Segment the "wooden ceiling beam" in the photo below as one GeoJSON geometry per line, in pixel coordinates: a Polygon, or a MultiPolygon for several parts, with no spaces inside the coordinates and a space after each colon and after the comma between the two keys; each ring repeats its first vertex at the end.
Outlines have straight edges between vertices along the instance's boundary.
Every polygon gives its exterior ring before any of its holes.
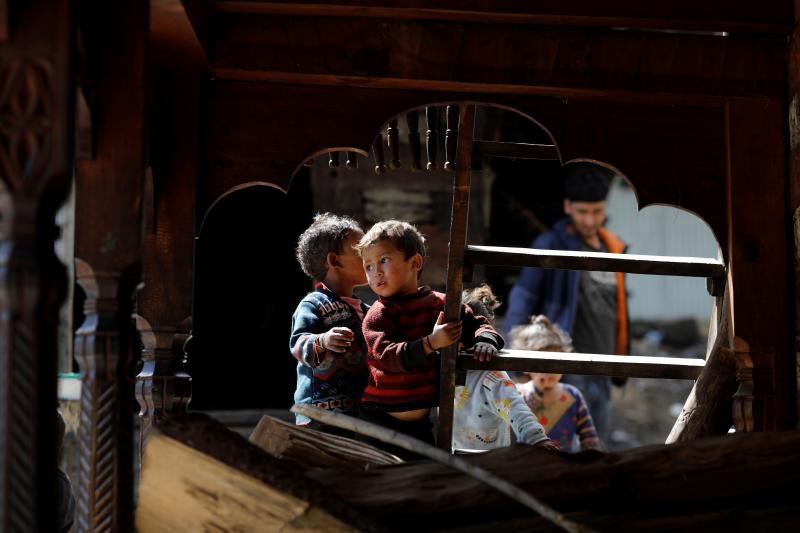
{"type": "Polygon", "coordinates": [[[436,83],[448,90],[464,91],[473,86],[501,88],[501,92],[519,93],[519,87],[549,88],[543,93],[571,96],[553,89],[560,88],[597,93],[623,93],[689,95],[782,99],[785,91],[785,69],[786,39],[777,36],[741,35],[722,36],[558,27],[540,28],[519,24],[494,25],[475,22],[380,19],[360,17],[336,18],[322,16],[256,15],[218,12],[213,15],[209,59],[215,76],[233,80],[391,88],[430,89],[436,83]]]}
{"type": "Polygon", "coordinates": [[[792,3],[788,1],[774,2],[769,8],[754,2],[734,2],[712,1],[701,4],[688,1],[671,2],[669,6],[662,6],[630,0],[620,0],[602,3],[602,8],[598,10],[598,4],[581,0],[565,2],[506,2],[486,1],[456,2],[397,1],[389,3],[365,0],[354,2],[343,0],[334,2],[318,1],[313,3],[217,0],[210,3],[212,11],[230,13],[272,15],[379,18],[383,19],[513,23],[551,26],[618,27],[658,30],[663,29],[694,32],[731,32],[791,34],[794,22],[792,3]]]}

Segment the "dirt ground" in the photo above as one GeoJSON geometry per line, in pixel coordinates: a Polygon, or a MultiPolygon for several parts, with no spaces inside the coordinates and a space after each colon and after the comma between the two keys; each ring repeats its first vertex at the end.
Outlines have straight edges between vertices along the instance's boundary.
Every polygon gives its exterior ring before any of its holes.
{"type": "MultiPolygon", "coordinates": [[[[621,450],[642,445],[663,444],[681,411],[682,407],[692,388],[694,382],[690,380],[631,378],[623,388],[612,387],[612,426],[610,442],[606,446],[611,450],[621,450]]],[[[644,338],[632,340],[632,355],[668,356],[673,357],[704,357],[706,341],[701,335],[691,345],[681,349],[655,344],[644,338]]]]}

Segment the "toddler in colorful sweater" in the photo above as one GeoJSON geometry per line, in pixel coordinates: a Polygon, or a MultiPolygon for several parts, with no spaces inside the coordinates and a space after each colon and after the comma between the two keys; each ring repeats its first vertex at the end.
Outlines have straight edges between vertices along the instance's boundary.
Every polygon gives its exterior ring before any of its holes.
{"type": "MultiPolygon", "coordinates": [[[[575,440],[581,450],[599,448],[598,435],[586,403],[579,389],[570,384],[560,383],[561,374],[535,373],[527,373],[530,381],[517,385],[519,391],[544,428],[551,439],[565,451],[576,451],[575,440]]],[[[522,350],[572,352],[572,342],[569,335],[543,315],[532,317],[529,325],[514,327],[511,332],[513,348],[522,350]]]]}

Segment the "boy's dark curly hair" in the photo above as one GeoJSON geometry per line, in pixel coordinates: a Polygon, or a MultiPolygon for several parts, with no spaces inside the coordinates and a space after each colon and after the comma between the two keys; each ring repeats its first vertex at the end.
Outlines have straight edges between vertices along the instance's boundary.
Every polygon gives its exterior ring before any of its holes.
{"type": "Polygon", "coordinates": [[[418,252],[424,259],[426,255],[425,238],[416,227],[407,222],[395,220],[388,220],[374,224],[362,238],[355,247],[358,252],[362,253],[364,249],[380,241],[385,240],[392,242],[395,247],[404,253],[405,259],[408,259],[418,252]]]}
{"type": "Polygon", "coordinates": [[[337,215],[327,212],[315,216],[311,225],[300,235],[295,253],[302,270],[307,275],[317,281],[323,281],[326,276],[328,268],[327,263],[327,255],[332,252],[339,254],[343,253],[344,243],[351,234],[362,235],[363,231],[358,223],[350,217],[337,215]]]}

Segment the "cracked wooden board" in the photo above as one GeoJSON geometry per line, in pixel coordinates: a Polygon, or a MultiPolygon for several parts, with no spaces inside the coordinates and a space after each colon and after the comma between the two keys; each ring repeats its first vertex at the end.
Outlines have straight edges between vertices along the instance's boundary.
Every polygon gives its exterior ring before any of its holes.
{"type": "Polygon", "coordinates": [[[272,487],[250,476],[163,434],[155,434],[148,442],[144,459],[136,526],[140,533],[180,531],[282,531],[293,532],[316,531],[349,532],[357,530],[307,501],[272,487]]]}

